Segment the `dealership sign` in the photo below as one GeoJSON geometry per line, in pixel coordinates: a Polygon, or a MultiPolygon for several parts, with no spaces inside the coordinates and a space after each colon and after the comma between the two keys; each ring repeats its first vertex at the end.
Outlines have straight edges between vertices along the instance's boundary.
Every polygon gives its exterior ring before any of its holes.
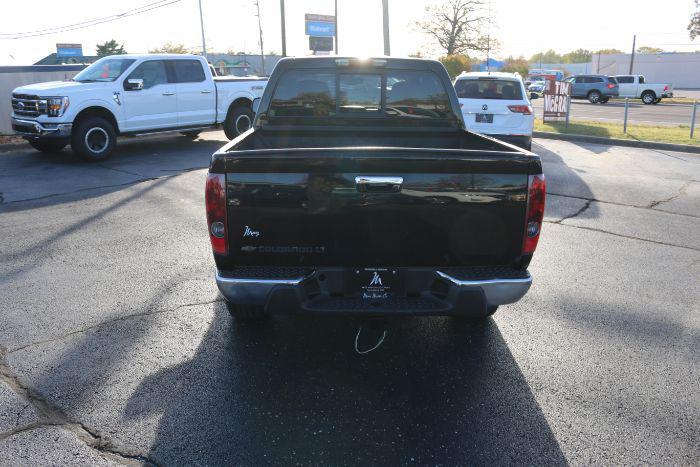
{"type": "Polygon", "coordinates": [[[547,80],[544,91],[544,105],[543,122],[548,121],[559,121],[565,119],[568,113],[569,109],[571,90],[571,83],[551,80],[547,80]]]}

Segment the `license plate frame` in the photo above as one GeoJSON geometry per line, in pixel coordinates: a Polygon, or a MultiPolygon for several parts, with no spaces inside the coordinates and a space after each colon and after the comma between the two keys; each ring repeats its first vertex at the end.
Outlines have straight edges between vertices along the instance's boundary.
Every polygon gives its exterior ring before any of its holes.
{"type": "Polygon", "coordinates": [[[367,268],[356,268],[348,272],[346,283],[346,294],[368,300],[383,300],[401,296],[405,296],[405,274],[401,269],[393,268],[371,267],[367,268]]]}
{"type": "Polygon", "coordinates": [[[489,123],[489,124],[493,123],[493,118],[494,114],[479,113],[475,113],[475,122],[478,123],[489,123]]]}

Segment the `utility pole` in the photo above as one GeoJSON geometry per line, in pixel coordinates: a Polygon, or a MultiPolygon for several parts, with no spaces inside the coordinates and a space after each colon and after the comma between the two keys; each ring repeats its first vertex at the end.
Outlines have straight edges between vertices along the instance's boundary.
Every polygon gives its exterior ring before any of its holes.
{"type": "Polygon", "coordinates": [[[338,11],[337,7],[338,5],[338,1],[336,0],[334,2],[335,11],[334,9],[335,25],[335,54],[338,55],[338,11]]]}
{"type": "Polygon", "coordinates": [[[388,0],[382,0],[383,16],[383,25],[384,47],[384,55],[389,56],[390,54],[390,48],[389,25],[388,0]]]}
{"type": "Polygon", "coordinates": [[[285,9],[284,0],[280,0],[281,22],[281,27],[282,49],[282,56],[286,58],[286,30],[285,13],[285,9]]]}
{"type": "Polygon", "coordinates": [[[203,21],[202,7],[202,3],[201,0],[198,1],[199,5],[200,21],[202,40],[203,55],[206,60],[207,58],[207,53],[205,39],[205,35],[203,21]]]}
{"type": "Polygon", "coordinates": [[[633,68],[635,55],[636,43],[636,35],[633,36],[633,41],[631,58],[629,72],[630,76],[633,72],[633,68]]]}
{"type": "Polygon", "coordinates": [[[265,73],[265,61],[264,56],[263,39],[263,35],[261,23],[259,4],[259,0],[255,0],[255,4],[257,11],[258,22],[259,30],[259,35],[260,49],[262,68],[261,73],[264,77],[265,73]]]}

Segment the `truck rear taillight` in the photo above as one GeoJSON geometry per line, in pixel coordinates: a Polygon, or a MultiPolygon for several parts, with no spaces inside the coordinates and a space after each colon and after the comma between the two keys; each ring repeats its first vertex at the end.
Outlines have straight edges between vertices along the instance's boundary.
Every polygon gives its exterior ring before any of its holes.
{"type": "Polygon", "coordinates": [[[205,196],[208,230],[213,251],[218,254],[225,255],[229,252],[227,250],[228,244],[227,239],[225,175],[208,173],[206,183],[205,196]]]}
{"type": "Polygon", "coordinates": [[[531,115],[533,111],[532,107],[528,105],[509,105],[508,108],[511,112],[517,113],[521,113],[525,115],[531,115]]]}
{"type": "Polygon", "coordinates": [[[668,87],[669,89],[668,85],[665,85],[663,90],[666,91],[668,91],[668,87]]]}
{"type": "Polygon", "coordinates": [[[528,197],[525,227],[525,232],[522,251],[523,255],[534,253],[537,246],[538,241],[543,219],[545,206],[546,188],[545,178],[543,174],[529,175],[528,186],[528,197]]]}
{"type": "Polygon", "coordinates": [[[608,83],[607,86],[608,89],[612,89],[616,87],[617,85],[613,83],[608,83]]]}

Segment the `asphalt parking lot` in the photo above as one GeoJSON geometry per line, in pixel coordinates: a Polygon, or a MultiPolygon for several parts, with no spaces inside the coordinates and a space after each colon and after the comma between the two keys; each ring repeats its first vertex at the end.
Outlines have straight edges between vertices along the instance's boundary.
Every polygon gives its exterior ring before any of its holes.
{"type": "Polygon", "coordinates": [[[700,456],[700,159],[698,155],[536,139],[534,150],[542,156],[548,182],[547,221],[532,265],[533,287],[521,302],[501,308],[487,323],[464,325],[447,318],[391,319],[386,340],[379,349],[365,356],[355,354],[353,344],[359,321],[349,318],[275,317],[260,326],[234,323],[217,295],[205,222],[203,187],[209,155],[225,141],[222,132],[211,132],[195,143],[176,136],[122,144],[111,160],[96,165],[75,161],[67,151],[53,158],[23,149],[0,153],[0,456],[8,464],[102,464],[151,462],[159,465],[250,464],[699,464],[700,456]]]}
{"type": "MultiPolygon", "coordinates": [[[[649,125],[665,125],[676,126],[681,125],[690,126],[693,108],[692,104],[674,104],[662,103],[655,105],[644,105],[641,100],[631,99],[629,103],[628,114],[628,122],[649,125]]],[[[617,100],[611,101],[606,104],[592,104],[585,100],[572,100],[571,118],[575,120],[590,120],[608,122],[617,122],[622,123],[624,119],[624,100],[617,100]]],[[[532,101],[536,117],[542,117],[544,99],[539,98],[532,101]]],[[[696,128],[700,128],[700,110],[696,116],[696,128]]]]}

